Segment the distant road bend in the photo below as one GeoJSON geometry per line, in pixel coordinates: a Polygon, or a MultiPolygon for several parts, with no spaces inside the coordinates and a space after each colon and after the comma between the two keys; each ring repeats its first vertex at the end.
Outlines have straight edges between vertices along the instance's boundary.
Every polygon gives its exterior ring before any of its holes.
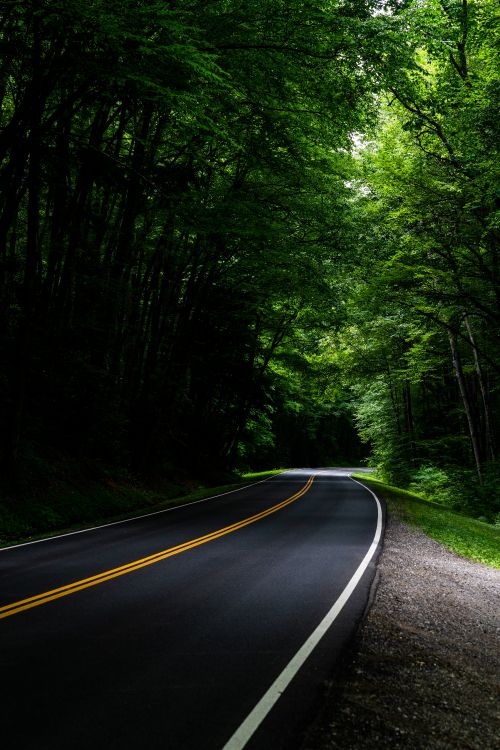
{"type": "Polygon", "coordinates": [[[296,747],[300,733],[310,720],[321,686],[364,610],[373,575],[375,554],[382,534],[382,509],[374,494],[348,476],[349,470],[305,469],[288,472],[233,492],[157,514],[0,550],[0,665],[4,690],[1,706],[2,736],[7,746],[40,750],[86,749],[203,750],[283,750],[296,747]]]}

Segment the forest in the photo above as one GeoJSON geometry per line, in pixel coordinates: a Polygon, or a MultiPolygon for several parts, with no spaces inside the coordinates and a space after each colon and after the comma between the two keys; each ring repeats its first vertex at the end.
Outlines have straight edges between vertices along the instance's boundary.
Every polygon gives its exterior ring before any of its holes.
{"type": "Polygon", "coordinates": [[[496,0],[118,0],[2,0],[0,7],[0,318],[0,493],[14,497],[27,478],[48,485],[67,462],[90,476],[129,476],[148,483],[165,476],[208,476],[246,469],[369,463],[386,479],[493,523],[500,512],[500,340],[499,9],[496,0]]]}

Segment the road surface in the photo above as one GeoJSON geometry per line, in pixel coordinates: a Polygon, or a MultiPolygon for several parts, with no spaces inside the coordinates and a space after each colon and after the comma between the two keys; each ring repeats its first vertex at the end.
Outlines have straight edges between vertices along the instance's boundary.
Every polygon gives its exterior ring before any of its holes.
{"type": "Polygon", "coordinates": [[[381,508],[375,496],[340,470],[306,469],[286,473],[235,492],[161,513],[47,540],[0,550],[0,666],[3,688],[0,717],[4,747],[62,750],[131,748],[173,750],[276,750],[295,747],[312,714],[322,686],[366,605],[381,528],[381,508]]]}

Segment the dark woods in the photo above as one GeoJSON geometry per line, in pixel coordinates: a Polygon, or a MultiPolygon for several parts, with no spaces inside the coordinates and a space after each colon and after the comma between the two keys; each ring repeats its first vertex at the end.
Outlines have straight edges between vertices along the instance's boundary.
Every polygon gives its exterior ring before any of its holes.
{"type": "Polygon", "coordinates": [[[357,51],[349,34],[335,31],[340,21],[348,29],[367,13],[360,3],[329,18],[316,3],[92,2],[85,0],[1,2],[1,52],[0,217],[1,393],[1,454],[4,470],[21,465],[27,454],[50,446],[70,454],[148,472],[171,466],[232,466],[250,414],[270,401],[269,363],[300,320],[314,317],[314,299],[325,299],[325,284],[320,265],[333,238],[341,234],[335,204],[343,187],[333,167],[332,148],[346,144],[349,130],[356,125],[366,85],[356,71],[357,51]]]}
{"type": "Polygon", "coordinates": [[[22,474],[31,464],[64,454],[80,464],[121,468],[149,478],[185,470],[199,475],[240,466],[319,465],[363,455],[354,420],[386,479],[415,484],[432,497],[467,497],[466,506],[492,520],[498,483],[499,290],[498,55],[495,49],[496,2],[390,2],[384,9],[370,0],[217,2],[134,0],[15,0],[0,3],[0,317],[0,430],[3,476],[22,474]]]}

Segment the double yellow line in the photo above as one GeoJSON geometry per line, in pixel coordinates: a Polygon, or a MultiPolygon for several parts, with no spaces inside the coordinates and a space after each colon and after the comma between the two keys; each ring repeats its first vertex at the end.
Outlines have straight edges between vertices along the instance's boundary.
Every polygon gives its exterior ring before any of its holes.
{"type": "Polygon", "coordinates": [[[213,532],[159,552],[98,574],[46,592],[0,607],[0,619],[8,617],[99,584],[153,564],[231,533],[262,519],[278,511],[297,500],[307,493],[315,479],[312,475],[300,490],[292,496],[273,506],[259,513],[213,532]]]}

